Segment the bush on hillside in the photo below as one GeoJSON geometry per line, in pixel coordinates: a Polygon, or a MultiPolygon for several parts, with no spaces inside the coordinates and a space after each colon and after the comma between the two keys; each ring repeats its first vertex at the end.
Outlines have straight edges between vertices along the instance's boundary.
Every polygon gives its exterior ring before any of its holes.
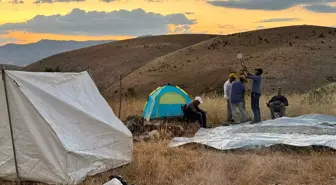
{"type": "Polygon", "coordinates": [[[132,87],[131,87],[127,89],[126,97],[136,97],[137,95],[137,94],[134,88],[132,87]]]}
{"type": "Polygon", "coordinates": [[[59,66],[58,65],[55,69],[49,66],[46,66],[44,71],[47,72],[61,72],[61,70],[59,66]]]}

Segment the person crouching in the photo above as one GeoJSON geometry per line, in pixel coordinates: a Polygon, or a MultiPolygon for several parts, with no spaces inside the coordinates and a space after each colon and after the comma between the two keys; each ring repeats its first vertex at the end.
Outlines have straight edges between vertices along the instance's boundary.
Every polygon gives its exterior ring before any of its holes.
{"type": "Polygon", "coordinates": [[[201,127],[203,128],[207,128],[207,122],[206,111],[203,110],[199,108],[199,105],[204,102],[200,99],[202,98],[198,96],[194,98],[196,99],[195,100],[188,104],[186,108],[189,109],[190,112],[193,113],[197,121],[198,120],[199,122],[201,127]]]}

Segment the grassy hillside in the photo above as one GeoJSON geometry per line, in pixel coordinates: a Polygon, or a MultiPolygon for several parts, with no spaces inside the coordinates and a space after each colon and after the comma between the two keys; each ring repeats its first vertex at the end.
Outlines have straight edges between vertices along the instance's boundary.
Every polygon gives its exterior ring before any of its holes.
{"type": "Polygon", "coordinates": [[[134,70],[144,65],[148,62],[163,55],[165,55],[179,49],[195,44],[199,42],[214,37],[210,35],[198,35],[179,35],[161,36],[147,37],[132,39],[116,42],[109,43],[77,50],[55,55],[39,61],[25,67],[25,70],[32,71],[43,71],[46,66],[54,67],[59,66],[63,72],[76,71],[74,72],[86,70],[89,68],[98,87],[102,91],[112,84],[119,81],[119,75],[125,75],[130,73],[134,70]]]}
{"type": "MultiPolygon", "coordinates": [[[[148,93],[157,86],[168,83],[175,84],[185,88],[188,92],[199,93],[222,90],[223,83],[227,80],[228,74],[232,71],[238,71],[241,69],[240,62],[237,58],[237,53],[241,52],[244,54],[243,61],[252,71],[256,67],[261,67],[265,70],[263,87],[265,92],[272,92],[273,88],[278,87],[282,87],[285,91],[296,92],[306,92],[315,87],[318,87],[329,83],[336,79],[336,57],[334,53],[336,52],[336,29],[323,27],[305,26],[291,26],[243,33],[226,36],[222,36],[198,43],[158,58],[148,63],[127,76],[124,80],[123,86],[127,89],[129,87],[133,87],[138,94],[148,93]]],[[[109,90],[103,93],[107,96],[111,95],[113,91],[118,86],[112,86],[109,90]]]]}
{"type": "Polygon", "coordinates": [[[238,52],[242,52],[244,56],[243,60],[249,68],[262,67],[265,71],[264,91],[270,93],[276,87],[281,87],[288,92],[306,92],[313,88],[320,87],[336,80],[336,59],[336,28],[309,26],[290,26],[284,27],[260,30],[223,36],[205,35],[171,35],[139,38],[110,43],[55,55],[28,66],[24,70],[37,71],[43,71],[46,66],[56,67],[58,64],[63,71],[82,71],[90,68],[95,81],[104,96],[110,99],[118,97],[119,75],[123,75],[124,94],[130,91],[134,94],[145,97],[158,86],[168,83],[176,84],[184,88],[191,94],[200,94],[205,92],[220,91],[230,71],[237,71],[241,69],[240,62],[236,56],[238,52]]]}

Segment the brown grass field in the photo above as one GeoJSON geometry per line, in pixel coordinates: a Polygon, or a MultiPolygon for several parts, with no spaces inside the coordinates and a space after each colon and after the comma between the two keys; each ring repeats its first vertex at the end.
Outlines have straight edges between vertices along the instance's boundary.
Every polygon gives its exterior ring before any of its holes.
{"type": "MultiPolygon", "coordinates": [[[[131,163],[120,168],[86,179],[81,185],[101,185],[108,181],[109,174],[121,175],[129,182],[136,185],[281,185],[332,185],[336,184],[336,152],[329,150],[323,150],[301,149],[295,150],[283,148],[278,149],[270,148],[261,150],[221,152],[194,145],[185,146],[180,148],[167,148],[168,140],[162,140],[158,142],[142,143],[135,143],[134,148],[134,158],[131,163]]],[[[290,105],[287,111],[289,117],[313,113],[318,113],[332,115],[336,115],[336,93],[332,92],[323,96],[323,98],[329,98],[328,102],[323,102],[319,99],[309,103],[305,101],[308,95],[292,95],[288,96],[290,105]]],[[[211,95],[203,95],[204,101],[203,108],[208,111],[209,121],[213,123],[212,126],[218,125],[226,116],[225,103],[221,95],[209,94],[211,95]]],[[[141,114],[145,100],[135,100],[130,99],[123,101],[122,112],[122,120],[128,116],[141,114]]],[[[263,96],[261,100],[261,105],[263,119],[269,119],[269,112],[265,104],[270,96],[263,96]]],[[[110,102],[115,113],[118,114],[117,102],[110,102]]],[[[252,115],[249,106],[248,96],[246,104],[249,115],[252,115]]],[[[0,182],[3,185],[13,185],[12,182],[0,182]]],[[[23,183],[26,185],[32,185],[32,183],[23,183]]],[[[33,185],[42,185],[36,183],[33,185]]]]}
{"type": "MultiPolygon", "coordinates": [[[[285,185],[297,185],[301,184],[318,185],[331,185],[336,184],[336,161],[335,152],[331,151],[314,151],[309,149],[301,151],[290,151],[282,149],[269,149],[245,152],[220,152],[197,146],[178,148],[167,148],[168,140],[163,140],[159,142],[143,143],[135,143],[134,150],[134,157],[133,162],[128,165],[122,167],[87,179],[80,185],[100,185],[107,181],[109,175],[114,174],[121,175],[128,181],[137,185],[220,185],[224,184],[237,185],[273,185],[278,184],[285,185]]],[[[310,104],[306,101],[307,95],[294,95],[288,96],[290,105],[287,111],[287,116],[297,116],[305,114],[316,113],[336,115],[336,93],[326,95],[330,98],[329,103],[320,103],[320,101],[316,101],[310,104]]],[[[209,120],[214,127],[223,121],[226,115],[226,105],[224,100],[220,95],[211,94],[203,96],[205,102],[201,107],[208,111],[209,120]]],[[[123,120],[128,116],[141,114],[145,100],[128,99],[123,101],[121,115],[123,120]]],[[[263,119],[269,119],[269,112],[265,104],[269,97],[264,95],[261,100],[262,115],[263,119]]],[[[117,102],[110,102],[115,113],[117,114],[119,107],[117,102]]],[[[248,98],[246,104],[250,116],[251,114],[248,98]]],[[[2,185],[12,185],[12,182],[0,182],[2,185]]],[[[31,185],[32,183],[25,183],[31,185]]]]}

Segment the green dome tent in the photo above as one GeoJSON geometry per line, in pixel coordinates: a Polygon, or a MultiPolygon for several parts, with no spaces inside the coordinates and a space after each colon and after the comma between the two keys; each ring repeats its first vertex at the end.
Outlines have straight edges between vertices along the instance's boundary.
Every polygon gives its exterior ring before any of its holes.
{"type": "Polygon", "coordinates": [[[191,100],[187,93],[183,90],[177,86],[167,85],[165,85],[167,86],[159,87],[150,94],[144,108],[143,115],[142,115],[147,121],[151,119],[162,118],[173,117],[182,116],[183,114],[181,107],[183,105],[191,102],[191,100]]]}

